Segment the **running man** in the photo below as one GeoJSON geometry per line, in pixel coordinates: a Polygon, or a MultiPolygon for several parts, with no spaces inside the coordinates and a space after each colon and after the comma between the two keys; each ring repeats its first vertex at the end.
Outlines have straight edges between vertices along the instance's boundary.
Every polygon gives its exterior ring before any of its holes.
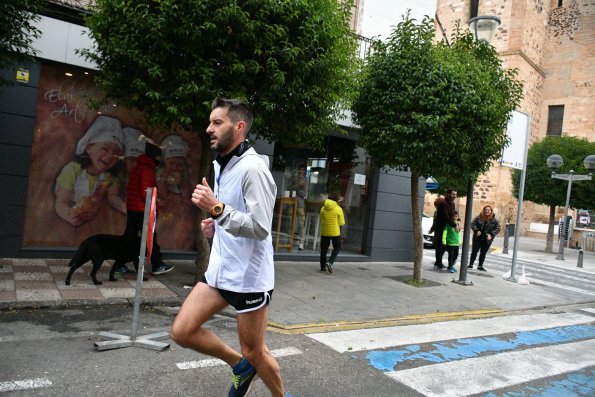
{"type": "Polygon", "coordinates": [[[202,221],[201,229],[207,238],[213,238],[208,268],[203,279],[193,289],[184,302],[172,326],[171,338],[180,345],[223,360],[232,367],[233,381],[228,396],[246,396],[254,380],[259,376],[274,397],[291,397],[284,389],[278,364],[265,343],[265,335],[271,298],[274,286],[274,269],[271,227],[277,189],[266,161],[252,148],[246,138],[252,124],[253,116],[246,103],[236,99],[216,98],[213,102],[209,125],[206,131],[210,139],[211,149],[219,152],[214,164],[216,182],[212,191],[205,177],[196,187],[192,195],[192,202],[203,210],[211,213],[212,217],[202,221]],[[203,327],[204,323],[228,305],[232,305],[237,311],[237,328],[241,350],[237,352],[210,330],[203,327]]]}

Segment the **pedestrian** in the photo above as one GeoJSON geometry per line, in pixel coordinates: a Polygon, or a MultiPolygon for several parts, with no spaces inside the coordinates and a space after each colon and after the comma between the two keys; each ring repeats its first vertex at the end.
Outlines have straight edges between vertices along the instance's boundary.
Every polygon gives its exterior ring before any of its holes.
{"type": "Polygon", "coordinates": [[[333,273],[333,268],[334,262],[341,249],[341,228],[345,223],[344,214],[342,209],[338,203],[340,199],[340,195],[337,191],[333,191],[329,196],[329,198],[325,200],[320,212],[320,218],[321,232],[320,245],[321,249],[320,256],[320,272],[326,272],[333,273]],[[327,263],[327,254],[331,241],[333,247],[330,258],[327,263]]]}
{"type": "Polygon", "coordinates": [[[273,246],[271,233],[273,213],[277,188],[268,167],[268,162],[252,148],[246,138],[252,124],[253,116],[246,103],[237,99],[216,98],[213,103],[207,130],[212,149],[219,152],[214,162],[215,180],[213,191],[204,177],[192,193],[192,202],[201,209],[210,213],[211,217],[202,221],[201,228],[206,237],[213,239],[208,267],[203,279],[196,284],[184,302],[172,326],[171,338],[180,345],[220,359],[231,366],[233,383],[227,396],[246,396],[255,378],[260,377],[274,397],[291,396],[285,392],[278,364],[265,343],[265,335],[274,280],[273,246]],[[220,339],[212,330],[202,325],[228,305],[235,307],[240,353],[220,339]]]}
{"type": "Polygon", "coordinates": [[[447,271],[451,273],[457,272],[454,266],[458,257],[459,251],[459,246],[461,245],[460,230],[460,222],[459,215],[457,211],[452,213],[451,220],[456,223],[456,227],[451,226],[448,222],[445,226],[444,231],[442,237],[442,243],[445,248],[445,250],[448,254],[448,264],[447,271]]]}
{"type": "Polygon", "coordinates": [[[492,243],[494,238],[500,231],[500,226],[499,222],[496,218],[491,206],[487,205],[483,207],[481,213],[471,222],[471,228],[473,232],[472,249],[468,268],[472,268],[478,252],[480,253],[479,258],[479,263],[477,269],[481,271],[486,271],[483,265],[484,263],[485,257],[492,243]]]}
{"type": "Polygon", "coordinates": [[[428,232],[428,234],[432,234],[434,231],[436,226],[436,222],[438,211],[438,206],[444,199],[443,197],[439,196],[434,200],[434,204],[435,210],[434,209],[432,224],[428,232]]]}
{"type": "Polygon", "coordinates": [[[305,230],[305,201],[307,197],[308,189],[308,181],[306,175],[306,167],[304,164],[300,164],[297,169],[297,174],[291,184],[290,188],[296,191],[296,198],[297,204],[296,213],[298,225],[298,233],[299,237],[298,244],[298,250],[304,250],[305,230]]]}
{"type": "MultiPolygon", "coordinates": [[[[147,188],[151,187],[156,188],[156,168],[161,158],[162,152],[158,146],[148,141],[145,144],[145,153],[136,158],[136,165],[130,172],[127,184],[127,195],[126,200],[127,216],[126,227],[124,232],[124,236],[130,238],[135,238],[142,232],[144,217],[147,188]]],[[[157,239],[157,232],[155,231],[153,237],[153,246],[150,260],[152,273],[154,275],[159,275],[173,270],[173,266],[164,263],[159,245],[157,239]]],[[[127,274],[131,274],[136,273],[124,265],[116,268],[116,272],[127,274]]],[[[158,205],[156,210],[159,211],[158,205]]]]}
{"type": "Polygon", "coordinates": [[[452,227],[456,227],[456,223],[452,222],[452,214],[455,210],[455,206],[454,201],[457,197],[457,191],[449,188],[443,201],[439,202],[437,206],[437,212],[434,230],[435,260],[434,267],[439,270],[444,270],[445,266],[443,265],[442,260],[445,250],[445,248],[442,243],[442,237],[444,230],[446,224],[450,224],[452,227]]]}

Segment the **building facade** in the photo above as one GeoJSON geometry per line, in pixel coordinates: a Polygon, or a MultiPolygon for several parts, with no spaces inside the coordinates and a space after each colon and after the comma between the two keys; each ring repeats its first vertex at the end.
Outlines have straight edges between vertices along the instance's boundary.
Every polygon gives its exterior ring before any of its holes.
{"type": "MultiPolygon", "coordinates": [[[[94,65],[77,55],[76,49],[88,48],[92,45],[77,14],[88,6],[88,1],[53,1],[37,25],[43,34],[33,45],[39,52],[35,63],[1,71],[2,77],[16,83],[0,91],[0,178],[4,193],[0,199],[0,257],[69,257],[82,240],[96,233],[121,234],[125,226],[124,201],[127,160],[133,157],[134,144],[128,145],[128,135],[137,131],[166,146],[163,165],[158,171],[158,187],[161,207],[157,229],[161,246],[169,257],[195,258],[196,209],[189,205],[189,192],[199,179],[200,141],[195,134],[149,126],[139,112],[109,104],[99,109],[89,106],[91,101],[101,96],[93,83],[94,65]],[[114,157],[122,160],[105,165],[105,169],[93,172],[79,161],[86,155],[91,158],[97,144],[114,151],[114,157]]],[[[318,260],[317,241],[319,237],[318,212],[323,201],[333,190],[340,194],[347,220],[344,230],[345,246],[342,255],[354,260],[412,261],[413,255],[413,237],[408,174],[394,171],[382,171],[372,166],[370,159],[358,143],[357,130],[347,115],[337,123],[342,132],[328,134],[326,150],[314,151],[306,147],[286,147],[279,143],[254,142],[258,151],[269,156],[272,173],[277,183],[278,194],[273,223],[273,241],[278,258],[318,260]],[[303,251],[299,249],[300,232],[296,178],[301,167],[306,184],[303,222],[305,242],[303,251]]]]}
{"type": "MultiPolygon", "coordinates": [[[[496,48],[505,67],[519,69],[518,78],[524,81],[524,98],[518,110],[531,115],[530,144],[549,135],[566,135],[595,140],[595,22],[595,2],[571,0],[437,0],[437,13],[447,33],[454,29],[456,21],[460,21],[462,27],[466,27],[470,17],[481,15],[496,15],[502,20],[491,43],[496,48]]],[[[492,205],[501,220],[515,223],[517,202],[512,193],[511,170],[495,162],[489,171],[478,178],[474,190],[474,213],[485,205],[492,205]]],[[[547,223],[549,208],[526,202],[521,231],[526,233],[532,224],[547,223]]],[[[427,195],[424,208],[428,211],[432,211],[433,196],[427,195]]],[[[464,211],[466,199],[460,199],[460,211],[464,211]]]]}

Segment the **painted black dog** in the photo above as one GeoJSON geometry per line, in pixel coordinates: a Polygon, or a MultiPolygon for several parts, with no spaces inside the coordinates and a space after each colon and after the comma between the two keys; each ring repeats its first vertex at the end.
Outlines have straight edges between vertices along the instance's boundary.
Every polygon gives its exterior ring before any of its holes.
{"type": "Polygon", "coordinates": [[[65,280],[65,285],[70,285],[71,277],[75,270],[90,260],[93,266],[90,276],[95,285],[102,285],[101,281],[97,280],[96,274],[105,260],[115,260],[110,272],[109,281],[115,281],[115,270],[120,266],[128,262],[135,261],[135,269],[138,263],[140,247],[140,237],[129,238],[119,235],[98,234],[89,237],[81,243],[69,264],[70,269],[65,280]]]}

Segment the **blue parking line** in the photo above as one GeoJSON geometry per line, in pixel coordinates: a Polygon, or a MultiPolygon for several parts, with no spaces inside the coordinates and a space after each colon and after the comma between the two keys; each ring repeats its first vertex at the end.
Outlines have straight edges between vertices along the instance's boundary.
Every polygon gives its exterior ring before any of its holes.
{"type": "Polygon", "coordinates": [[[495,392],[491,392],[485,395],[485,397],[590,397],[595,395],[595,370],[586,370],[569,374],[565,379],[552,381],[548,381],[545,386],[537,387],[526,386],[519,391],[499,393],[495,392]]]}
{"type": "Polygon", "coordinates": [[[433,349],[428,351],[422,351],[422,345],[409,345],[397,350],[381,350],[368,352],[367,359],[370,365],[381,371],[391,371],[396,370],[405,363],[419,360],[431,363],[439,363],[476,357],[484,353],[492,353],[508,351],[526,347],[570,342],[583,339],[595,338],[595,325],[576,325],[539,330],[516,332],[513,337],[506,339],[506,336],[493,336],[489,337],[457,339],[449,342],[432,343],[433,349]]]}

